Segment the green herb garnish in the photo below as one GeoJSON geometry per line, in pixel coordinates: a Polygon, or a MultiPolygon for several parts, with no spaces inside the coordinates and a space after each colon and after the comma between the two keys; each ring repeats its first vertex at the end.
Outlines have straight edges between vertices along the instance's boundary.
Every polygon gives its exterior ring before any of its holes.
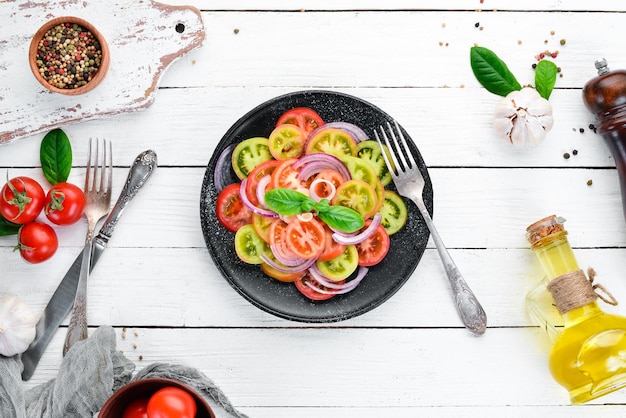
{"type": "Polygon", "coordinates": [[[537,91],[544,99],[548,100],[556,82],[558,69],[556,65],[552,62],[547,60],[542,60],[537,63],[535,70],[535,86],[537,91]]]}
{"type": "Polygon", "coordinates": [[[45,177],[51,185],[67,181],[72,167],[72,149],[69,139],[63,130],[59,129],[54,129],[44,136],[40,149],[40,160],[42,165],[42,169],[45,177]]]}
{"type": "Polygon", "coordinates": [[[352,209],[342,206],[331,206],[326,198],[317,202],[304,194],[291,189],[281,188],[277,188],[269,191],[265,194],[265,202],[268,208],[281,215],[289,216],[307,212],[315,211],[320,219],[330,227],[336,229],[349,233],[354,232],[360,229],[364,226],[364,221],[360,214],[352,209]]]}
{"type": "Polygon", "coordinates": [[[472,71],[479,82],[490,92],[504,97],[513,91],[521,90],[521,86],[515,77],[508,68],[506,64],[494,53],[490,50],[483,47],[475,46],[470,49],[470,60],[472,71]]]}

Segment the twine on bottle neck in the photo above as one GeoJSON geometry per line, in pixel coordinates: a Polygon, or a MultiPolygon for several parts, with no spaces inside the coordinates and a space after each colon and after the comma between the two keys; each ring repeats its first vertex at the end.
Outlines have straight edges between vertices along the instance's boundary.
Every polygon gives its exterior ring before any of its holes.
{"type": "Polygon", "coordinates": [[[590,268],[588,272],[589,280],[582,269],[562,275],[554,279],[549,283],[548,288],[552,295],[558,310],[562,314],[593,302],[599,298],[606,303],[614,306],[618,304],[617,300],[605,287],[600,284],[593,284],[595,277],[595,271],[590,268]]]}

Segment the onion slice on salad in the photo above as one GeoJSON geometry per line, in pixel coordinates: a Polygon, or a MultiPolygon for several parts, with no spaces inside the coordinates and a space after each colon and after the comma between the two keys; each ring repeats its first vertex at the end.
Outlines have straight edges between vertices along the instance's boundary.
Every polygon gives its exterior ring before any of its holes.
{"type": "Polygon", "coordinates": [[[318,202],[323,199],[332,200],[335,195],[336,191],[336,187],[334,185],[331,181],[325,179],[317,178],[311,184],[309,188],[309,195],[314,201],[318,202]],[[316,187],[321,183],[322,183],[331,190],[330,191],[327,196],[321,196],[316,193],[316,187]]]}
{"type": "Polygon", "coordinates": [[[249,208],[253,212],[259,215],[274,218],[278,217],[278,214],[270,210],[266,209],[260,208],[253,204],[249,199],[246,193],[246,189],[247,179],[242,179],[240,186],[240,193],[241,199],[245,206],[249,208]]]}
{"type": "Polygon", "coordinates": [[[369,139],[368,135],[358,126],[348,122],[338,121],[336,122],[328,122],[322,125],[315,130],[310,134],[309,133],[309,138],[324,130],[329,128],[342,130],[352,136],[354,140],[358,143],[369,139]]]}
{"type": "Polygon", "coordinates": [[[357,275],[354,279],[348,282],[341,284],[334,283],[326,278],[319,270],[316,265],[313,265],[308,271],[312,280],[321,285],[331,290],[322,289],[309,281],[304,281],[305,285],[322,294],[331,294],[333,295],[346,293],[354,289],[362,280],[366,275],[369,270],[367,267],[360,266],[357,275]]]}
{"type": "Polygon", "coordinates": [[[265,253],[260,255],[261,260],[267,264],[271,267],[281,272],[287,273],[291,273],[303,271],[308,269],[312,265],[316,262],[316,258],[307,259],[301,264],[294,266],[288,266],[282,265],[276,262],[269,257],[265,253]]]}
{"type": "Polygon", "coordinates": [[[368,238],[374,233],[381,222],[382,216],[381,214],[376,214],[372,220],[369,226],[359,233],[355,235],[346,235],[339,232],[334,232],[332,235],[333,240],[340,244],[347,245],[354,245],[360,243],[364,241],[368,238]]]}
{"type": "Polygon", "coordinates": [[[351,179],[350,172],[343,162],[333,155],[321,153],[313,153],[301,157],[298,161],[294,162],[293,167],[295,169],[302,168],[297,177],[301,180],[307,179],[313,175],[318,174],[321,170],[330,169],[337,171],[343,178],[346,182],[351,179]]]}
{"type": "Polygon", "coordinates": [[[221,192],[230,182],[229,175],[229,170],[231,166],[231,156],[233,151],[235,147],[235,144],[231,144],[224,149],[218,158],[216,163],[213,177],[214,183],[217,193],[221,192]]]}
{"type": "Polygon", "coordinates": [[[259,180],[256,190],[256,195],[257,199],[261,205],[265,208],[267,208],[267,206],[265,202],[265,190],[267,186],[271,180],[271,176],[269,174],[264,176],[259,180]]]}

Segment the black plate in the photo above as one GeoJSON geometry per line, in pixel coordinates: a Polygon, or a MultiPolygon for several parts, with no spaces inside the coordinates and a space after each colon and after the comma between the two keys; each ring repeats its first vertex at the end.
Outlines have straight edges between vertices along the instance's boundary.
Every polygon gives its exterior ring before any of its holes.
{"type": "MultiPolygon", "coordinates": [[[[295,321],[317,323],[341,321],[365,313],[380,305],[394,294],[410,277],[421,258],[427,244],[429,232],[415,205],[406,199],[409,215],[406,226],[399,232],[391,237],[390,251],[382,263],[371,268],[366,277],[356,289],[344,295],[336,296],[326,301],[314,302],[301,295],[293,284],[280,282],[264,275],[258,266],[248,265],[240,261],[234,250],[234,235],[220,225],[215,215],[215,204],[217,195],[213,180],[214,170],[218,159],[223,150],[230,145],[255,136],[269,136],[278,118],[284,111],[296,107],[309,107],[317,111],[325,122],[344,121],[354,123],[372,136],[375,128],[393,119],[380,109],[358,98],[344,94],[326,91],[300,91],[274,98],[260,105],[238,120],[228,131],[217,146],[207,168],[201,190],[200,213],[203,234],[210,254],[221,273],[234,289],[255,306],[279,317],[295,321]]],[[[433,196],[432,185],[425,165],[415,145],[406,132],[402,130],[417,159],[426,183],[423,196],[431,214],[433,196]]],[[[231,182],[239,182],[231,168],[231,182]]]]}

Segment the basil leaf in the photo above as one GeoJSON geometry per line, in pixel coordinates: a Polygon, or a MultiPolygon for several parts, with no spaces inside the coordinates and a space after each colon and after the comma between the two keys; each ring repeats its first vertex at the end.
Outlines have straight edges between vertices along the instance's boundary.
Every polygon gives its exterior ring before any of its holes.
{"type": "Polygon", "coordinates": [[[51,185],[67,181],[72,165],[72,151],[69,139],[63,130],[59,129],[54,129],[44,136],[40,149],[40,160],[42,165],[42,169],[45,177],[51,185]]]}
{"type": "Polygon", "coordinates": [[[21,225],[16,224],[11,222],[7,220],[2,216],[0,214],[0,236],[3,236],[16,235],[21,225]]]}
{"type": "Polygon", "coordinates": [[[513,91],[521,90],[521,86],[514,76],[509,70],[507,66],[497,55],[487,48],[475,46],[470,49],[470,60],[472,71],[479,82],[490,92],[504,97],[513,91]]]}
{"type": "Polygon", "coordinates": [[[328,211],[330,207],[328,199],[321,199],[314,207],[317,213],[323,213],[328,211]]]}
{"type": "Polygon", "coordinates": [[[535,86],[537,91],[544,99],[548,100],[552,92],[556,82],[558,69],[556,65],[551,61],[547,60],[542,60],[537,63],[535,70],[535,86]]]}
{"type": "Polygon", "coordinates": [[[350,233],[361,229],[364,225],[364,221],[360,214],[352,209],[342,206],[329,206],[328,210],[323,212],[318,213],[319,218],[326,223],[329,227],[350,233]]]}
{"type": "Polygon", "coordinates": [[[311,198],[297,191],[285,188],[277,188],[269,191],[265,194],[265,202],[268,208],[281,215],[289,216],[299,214],[303,212],[303,206],[311,205],[312,209],[316,203],[311,198]],[[310,202],[313,202],[312,206],[310,202]]]}

